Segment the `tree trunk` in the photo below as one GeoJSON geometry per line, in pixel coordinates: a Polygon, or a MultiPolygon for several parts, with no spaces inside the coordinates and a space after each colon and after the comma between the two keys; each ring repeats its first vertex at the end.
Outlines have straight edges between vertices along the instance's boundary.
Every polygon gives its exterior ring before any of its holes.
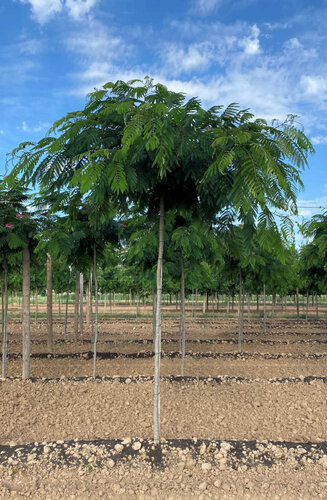
{"type": "Polygon", "coordinates": [[[256,297],[257,307],[257,312],[259,312],[259,295],[258,293],[256,297]]]}
{"type": "Polygon", "coordinates": [[[64,336],[68,335],[67,334],[68,317],[68,313],[69,297],[69,292],[67,289],[66,296],[65,313],[64,331],[64,336]]]}
{"type": "Polygon", "coordinates": [[[205,292],[203,298],[203,314],[205,314],[207,309],[207,300],[208,294],[209,293],[205,292]]]}
{"type": "Polygon", "coordinates": [[[238,346],[238,352],[241,353],[242,351],[243,334],[244,318],[244,295],[243,290],[242,275],[241,270],[240,268],[239,275],[240,280],[239,285],[239,325],[238,346]]]}
{"type": "Polygon", "coordinates": [[[98,293],[97,272],[97,260],[96,249],[96,245],[94,242],[94,268],[93,272],[94,276],[94,280],[95,302],[95,311],[94,332],[94,340],[93,351],[94,355],[93,360],[93,378],[96,378],[96,371],[97,351],[98,329],[98,293]]]}
{"type": "Polygon", "coordinates": [[[162,284],[163,262],[164,241],[165,221],[164,197],[161,194],[160,199],[159,240],[157,271],[157,293],[156,316],[155,348],[155,365],[154,388],[154,443],[157,444],[160,440],[160,372],[161,350],[161,306],[162,284]]]}
{"type": "Polygon", "coordinates": [[[299,319],[299,289],[297,286],[296,291],[296,307],[297,315],[297,319],[299,319]]]}
{"type": "Polygon", "coordinates": [[[155,346],[156,328],[156,311],[157,299],[156,292],[153,287],[152,291],[153,305],[153,316],[152,320],[153,332],[153,353],[155,350],[155,346]]]}
{"type": "Polygon", "coordinates": [[[251,295],[249,292],[247,298],[249,299],[247,300],[248,304],[247,303],[248,309],[248,322],[250,322],[250,316],[251,300],[251,295]]]}
{"type": "Polygon", "coordinates": [[[38,290],[36,286],[35,297],[35,324],[37,324],[38,318],[38,290]]]}
{"type": "Polygon", "coordinates": [[[230,311],[230,292],[228,292],[227,305],[227,312],[229,315],[230,311]]]}
{"type": "Polygon", "coordinates": [[[90,270],[89,276],[89,280],[87,284],[86,291],[86,325],[89,332],[91,332],[92,312],[92,273],[90,270]]]}
{"type": "Polygon", "coordinates": [[[24,380],[30,378],[30,252],[28,244],[23,250],[22,253],[23,281],[22,292],[23,292],[22,303],[23,319],[22,323],[23,341],[23,364],[22,377],[24,380]]]}
{"type": "Polygon", "coordinates": [[[263,292],[264,296],[264,333],[266,333],[266,285],[264,284],[263,292]]]}
{"type": "Polygon", "coordinates": [[[181,278],[180,287],[181,299],[180,322],[180,336],[181,344],[182,360],[181,375],[184,376],[185,356],[185,289],[184,266],[184,260],[182,250],[180,256],[180,264],[181,278]]]}
{"type": "Polygon", "coordinates": [[[80,315],[79,319],[80,335],[83,335],[83,322],[84,318],[83,316],[84,312],[83,308],[84,310],[83,289],[83,273],[80,273],[80,315]]]}
{"type": "Polygon", "coordinates": [[[6,258],[4,255],[4,261],[3,265],[4,269],[4,284],[1,279],[1,285],[2,307],[2,378],[6,378],[7,374],[7,350],[8,342],[7,325],[8,303],[8,271],[6,258]]]}
{"type": "Polygon", "coordinates": [[[272,303],[271,318],[273,322],[274,320],[275,309],[276,301],[276,295],[275,292],[272,296],[272,303]]]}
{"type": "Polygon", "coordinates": [[[74,317],[74,333],[77,340],[78,335],[79,315],[79,303],[80,283],[80,276],[79,272],[76,272],[76,279],[75,294],[75,298],[74,317]]]}
{"type": "Polygon", "coordinates": [[[140,297],[139,292],[138,290],[136,297],[136,318],[138,318],[140,310],[140,297]]]}
{"type": "Polygon", "coordinates": [[[306,322],[308,321],[308,317],[309,305],[309,294],[307,290],[306,297],[306,322]]]}
{"type": "Polygon", "coordinates": [[[52,259],[49,253],[47,253],[46,269],[47,271],[47,326],[48,334],[47,345],[49,353],[53,353],[53,326],[52,293],[52,259]]]}
{"type": "Polygon", "coordinates": [[[316,318],[318,321],[319,317],[319,312],[318,297],[318,293],[316,293],[316,318]]]}

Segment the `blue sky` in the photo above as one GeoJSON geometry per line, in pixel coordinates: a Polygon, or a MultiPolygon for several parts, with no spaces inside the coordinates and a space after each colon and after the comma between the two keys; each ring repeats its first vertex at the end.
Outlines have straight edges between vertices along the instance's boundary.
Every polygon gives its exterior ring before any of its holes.
{"type": "Polygon", "coordinates": [[[6,155],[23,140],[34,140],[43,136],[53,121],[68,112],[82,107],[85,102],[85,95],[95,87],[112,80],[138,78],[149,75],[173,88],[201,98],[205,106],[238,102],[243,107],[248,107],[259,117],[284,119],[288,113],[300,115],[298,119],[315,145],[316,153],[310,160],[310,169],[304,173],[305,191],[300,194],[300,213],[309,217],[315,210],[307,207],[319,205],[327,206],[327,171],[324,164],[327,151],[327,0],[202,0],[169,0],[159,2],[145,0],[0,0],[0,173],[4,173],[6,155]]]}

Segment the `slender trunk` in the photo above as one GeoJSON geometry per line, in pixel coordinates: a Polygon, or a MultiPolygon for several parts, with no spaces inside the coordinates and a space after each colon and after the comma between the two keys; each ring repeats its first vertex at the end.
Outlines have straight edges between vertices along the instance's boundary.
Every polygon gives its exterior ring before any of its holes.
{"type": "Polygon", "coordinates": [[[61,312],[61,298],[62,296],[60,292],[58,295],[58,316],[60,320],[61,312]]]}
{"type": "Polygon", "coordinates": [[[161,350],[161,306],[162,284],[163,260],[164,243],[165,217],[164,198],[162,194],[160,197],[160,208],[159,231],[159,244],[158,251],[157,274],[157,293],[156,316],[155,348],[155,366],[154,389],[154,443],[157,444],[160,440],[160,372],[161,350]]]}
{"type": "Polygon", "coordinates": [[[318,297],[318,293],[316,293],[316,319],[319,319],[319,312],[318,297]]]}
{"type": "Polygon", "coordinates": [[[258,293],[256,297],[257,307],[257,312],[259,312],[259,295],[258,293]]]}
{"type": "Polygon", "coordinates": [[[94,281],[95,303],[95,311],[94,332],[94,340],[93,351],[94,355],[93,360],[93,378],[96,378],[96,373],[97,351],[98,329],[98,293],[97,272],[97,260],[96,249],[96,245],[94,242],[94,268],[93,272],[94,276],[94,281]]]}
{"type": "Polygon", "coordinates": [[[156,292],[153,287],[152,293],[153,303],[153,316],[152,320],[153,332],[153,353],[155,350],[155,345],[156,327],[156,313],[157,299],[156,292]]]}
{"type": "Polygon", "coordinates": [[[47,326],[48,334],[47,345],[49,353],[53,353],[53,326],[52,293],[52,259],[49,253],[47,253],[46,270],[47,268],[47,326]]]}
{"type": "Polygon", "coordinates": [[[8,271],[6,258],[4,255],[4,261],[3,265],[4,269],[4,285],[2,281],[1,284],[2,306],[2,378],[6,378],[7,374],[7,350],[8,340],[7,325],[8,303],[8,271]]]}
{"type": "Polygon", "coordinates": [[[229,315],[230,311],[230,292],[228,292],[227,305],[227,312],[229,315]]]}
{"type": "Polygon", "coordinates": [[[194,317],[194,291],[192,288],[192,300],[191,313],[193,319],[194,317]]]}
{"type": "Polygon", "coordinates": [[[197,311],[198,295],[198,291],[196,288],[195,295],[195,304],[194,317],[196,317],[197,311]]]}
{"type": "Polygon", "coordinates": [[[266,286],[264,283],[263,292],[264,309],[264,333],[266,333],[266,317],[267,319],[266,310],[266,286]]]}
{"type": "Polygon", "coordinates": [[[66,337],[67,333],[68,318],[68,314],[69,296],[69,292],[67,289],[66,296],[65,313],[64,331],[64,334],[66,337]]]}
{"type": "Polygon", "coordinates": [[[80,283],[80,276],[79,272],[76,272],[76,279],[75,294],[75,298],[74,317],[74,332],[76,339],[78,336],[79,314],[79,303],[80,283]]]}
{"type": "Polygon", "coordinates": [[[181,375],[184,376],[185,356],[185,289],[184,266],[184,260],[182,250],[180,256],[180,261],[181,281],[180,286],[181,300],[180,323],[180,332],[181,344],[182,360],[181,375]]]}
{"type": "Polygon", "coordinates": [[[38,290],[36,286],[35,297],[35,324],[37,324],[38,318],[38,290]]]}
{"type": "Polygon", "coordinates": [[[247,299],[248,313],[248,322],[250,322],[250,316],[251,300],[251,295],[252,294],[248,293],[247,297],[248,301],[247,299]]]}
{"type": "Polygon", "coordinates": [[[22,377],[24,380],[30,378],[30,252],[28,244],[22,251],[23,283],[22,289],[23,295],[22,299],[23,305],[22,307],[23,313],[22,329],[23,335],[23,362],[22,377]]]}
{"type": "Polygon", "coordinates": [[[272,296],[272,303],[271,318],[273,322],[274,320],[275,307],[276,303],[276,295],[275,292],[272,296]]]}
{"type": "Polygon", "coordinates": [[[243,290],[242,275],[241,270],[240,268],[239,275],[240,280],[239,285],[239,325],[238,346],[238,352],[241,353],[242,351],[243,333],[244,327],[243,329],[244,321],[244,295],[243,290]]]}
{"type": "Polygon", "coordinates": [[[209,293],[205,292],[203,298],[203,314],[205,314],[207,309],[207,305],[208,299],[207,300],[208,296],[208,294],[209,293]]]}
{"type": "Polygon", "coordinates": [[[296,291],[296,307],[297,315],[297,319],[299,319],[299,289],[297,286],[296,291]]]}
{"type": "Polygon", "coordinates": [[[234,311],[234,307],[235,295],[233,291],[232,296],[232,314],[234,311]]]}
{"type": "Polygon", "coordinates": [[[80,335],[83,335],[83,322],[84,318],[83,315],[84,311],[83,296],[83,273],[80,273],[80,314],[79,321],[80,331],[80,335]]]}
{"type": "Polygon", "coordinates": [[[91,331],[91,304],[92,284],[92,274],[90,271],[89,276],[89,280],[86,287],[86,326],[88,331],[91,331]]]}
{"type": "Polygon", "coordinates": [[[308,321],[308,317],[309,305],[309,294],[307,290],[306,297],[306,322],[308,321]]]}
{"type": "Polygon", "coordinates": [[[137,292],[136,299],[136,317],[137,319],[139,315],[140,303],[140,297],[139,292],[137,292]]]}

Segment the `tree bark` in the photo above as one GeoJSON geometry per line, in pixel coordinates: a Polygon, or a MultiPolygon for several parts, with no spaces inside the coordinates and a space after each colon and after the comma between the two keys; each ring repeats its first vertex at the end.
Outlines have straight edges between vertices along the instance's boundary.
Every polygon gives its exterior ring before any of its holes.
{"type": "Polygon", "coordinates": [[[153,287],[152,293],[153,305],[153,316],[152,320],[153,332],[153,352],[155,351],[155,347],[156,329],[156,311],[157,299],[156,292],[153,287]]]}
{"type": "Polygon", "coordinates": [[[316,319],[319,319],[319,312],[318,297],[318,293],[316,293],[316,319]]]}
{"type": "Polygon", "coordinates": [[[84,312],[83,287],[83,273],[80,273],[80,315],[79,319],[80,335],[83,335],[83,322],[84,318],[83,316],[84,312]]]}
{"type": "Polygon", "coordinates": [[[240,281],[239,284],[239,325],[238,346],[238,352],[241,353],[242,351],[243,334],[244,318],[244,297],[243,288],[242,277],[241,268],[239,272],[239,277],[240,281]]]}
{"type": "Polygon", "coordinates": [[[38,290],[36,286],[35,297],[35,324],[37,324],[38,318],[38,290]]]}
{"type": "Polygon", "coordinates": [[[180,253],[180,270],[181,274],[180,289],[181,299],[180,322],[180,334],[181,346],[182,358],[181,375],[184,376],[185,356],[185,288],[184,265],[184,260],[182,250],[180,253]]]}
{"type": "Polygon", "coordinates": [[[274,320],[275,309],[276,301],[276,295],[275,292],[272,296],[272,303],[271,318],[273,322],[274,320]]]}
{"type": "Polygon", "coordinates": [[[91,332],[92,312],[92,273],[90,270],[89,276],[89,280],[87,284],[86,291],[86,325],[89,332],[91,332]]]}
{"type": "Polygon", "coordinates": [[[308,321],[308,317],[309,305],[309,294],[307,290],[306,297],[306,322],[308,321]]]}
{"type": "Polygon", "coordinates": [[[264,284],[263,292],[264,296],[264,333],[266,333],[266,285],[264,284]]]}
{"type": "Polygon", "coordinates": [[[22,292],[23,293],[22,300],[23,322],[22,320],[23,343],[23,362],[22,377],[24,380],[30,378],[30,252],[28,244],[23,250],[22,253],[23,281],[22,292]]]}
{"type": "Polygon", "coordinates": [[[75,293],[75,297],[74,316],[74,332],[76,339],[78,336],[79,314],[79,303],[80,283],[80,276],[79,272],[76,272],[76,278],[75,293]]]}
{"type": "Polygon", "coordinates": [[[165,215],[164,198],[162,194],[160,197],[159,232],[159,245],[158,250],[157,273],[157,292],[156,315],[155,349],[155,365],[154,388],[154,443],[157,444],[160,440],[160,372],[161,350],[161,305],[162,285],[163,263],[164,240],[165,222],[165,215]]]}
{"type": "Polygon", "coordinates": [[[66,296],[65,313],[64,331],[64,334],[66,337],[67,333],[68,318],[68,314],[69,296],[69,292],[67,289],[66,296]]]}
{"type": "Polygon", "coordinates": [[[4,284],[2,280],[1,281],[2,308],[2,378],[6,378],[7,374],[7,355],[8,337],[7,328],[8,306],[8,271],[6,258],[4,255],[4,261],[3,265],[4,269],[4,284]]]}
{"type": "Polygon", "coordinates": [[[297,319],[299,319],[299,289],[297,286],[296,291],[296,307],[297,315],[297,319]]]}
{"type": "Polygon", "coordinates": [[[93,378],[96,378],[96,372],[97,352],[98,330],[98,292],[97,271],[97,260],[96,249],[96,245],[94,242],[94,268],[93,272],[94,276],[94,281],[95,303],[95,311],[94,332],[94,342],[93,351],[94,355],[93,360],[93,378]]]}
{"type": "Polygon", "coordinates": [[[49,353],[53,353],[53,326],[52,293],[52,259],[49,253],[47,253],[47,259],[46,263],[47,273],[47,326],[48,334],[47,345],[49,353]]]}

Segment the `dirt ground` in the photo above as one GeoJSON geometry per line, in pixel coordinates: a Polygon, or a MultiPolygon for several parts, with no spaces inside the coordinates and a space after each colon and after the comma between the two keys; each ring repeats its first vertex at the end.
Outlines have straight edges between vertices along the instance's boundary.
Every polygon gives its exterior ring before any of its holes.
{"type": "MultiPolygon", "coordinates": [[[[191,450],[179,442],[163,449],[165,460],[155,467],[148,458],[150,451],[140,453],[141,449],[154,447],[146,441],[152,436],[153,389],[152,324],[150,318],[102,319],[99,324],[97,375],[108,379],[72,379],[72,377],[91,377],[93,368],[91,333],[85,323],[84,332],[75,339],[71,320],[67,335],[63,335],[63,320],[56,320],[54,327],[55,357],[48,357],[46,323],[44,319],[32,324],[32,349],[31,374],[35,379],[23,382],[20,378],[22,366],[21,353],[21,327],[17,318],[9,324],[8,377],[17,377],[0,381],[0,498],[179,498],[183,499],[194,498],[272,498],[327,498],[327,379],[318,379],[327,376],[327,321],[280,319],[268,321],[265,330],[262,318],[245,322],[243,353],[237,356],[238,325],[236,318],[205,318],[187,319],[185,375],[191,379],[161,380],[161,431],[163,440],[210,440],[205,451],[199,446],[191,450]],[[116,440],[108,452],[103,449],[96,440],[116,440]],[[239,446],[244,442],[244,450],[236,457],[229,454],[229,447],[239,446]],[[253,452],[250,444],[262,450],[260,457],[253,452]],[[80,445],[82,453],[75,451],[82,439],[91,441],[80,445]],[[62,451],[55,454],[55,441],[62,451]],[[119,356],[114,359],[100,359],[104,356],[119,356]],[[221,447],[221,442],[238,443],[221,447]],[[140,444],[138,451],[132,448],[136,442],[140,444]],[[309,453],[308,445],[318,451],[309,453]],[[221,376],[219,381],[209,379],[221,376]]],[[[163,324],[163,356],[161,366],[161,377],[179,376],[181,372],[178,337],[178,318],[165,318],[163,324]]]]}

